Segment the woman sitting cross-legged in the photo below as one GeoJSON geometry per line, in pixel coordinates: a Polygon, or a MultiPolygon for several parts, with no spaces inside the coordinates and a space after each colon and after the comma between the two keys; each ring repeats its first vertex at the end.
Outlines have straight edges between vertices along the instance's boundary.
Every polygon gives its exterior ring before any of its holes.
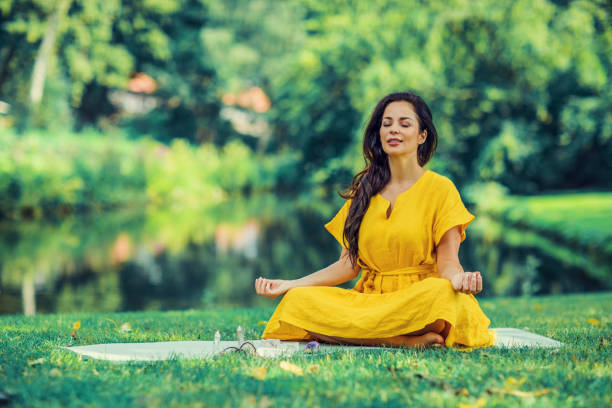
{"type": "Polygon", "coordinates": [[[353,178],[352,184],[343,197],[346,201],[335,216],[325,227],[343,247],[338,261],[321,270],[296,280],[277,280],[258,278],[255,283],[256,294],[270,298],[284,296],[266,325],[262,338],[299,341],[316,339],[336,344],[385,345],[399,347],[463,346],[472,347],[487,347],[493,345],[497,333],[488,328],[490,323],[473,295],[482,290],[482,278],[479,272],[464,272],[458,257],[459,245],[466,237],[465,230],[475,218],[465,207],[454,184],[449,178],[423,167],[430,159],[437,145],[437,134],[430,110],[421,97],[409,92],[387,94],[375,107],[365,131],[363,149],[366,167],[353,178]],[[361,271],[361,276],[353,289],[345,289],[334,286],[354,279],[361,271]]]}

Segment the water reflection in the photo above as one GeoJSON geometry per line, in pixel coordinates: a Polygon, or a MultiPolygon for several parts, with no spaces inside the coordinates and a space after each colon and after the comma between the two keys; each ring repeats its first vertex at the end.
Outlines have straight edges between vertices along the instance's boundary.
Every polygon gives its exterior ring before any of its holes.
{"type": "MultiPolygon", "coordinates": [[[[323,227],[342,203],[296,198],[281,200],[273,195],[225,203],[214,208],[148,212],[124,212],[68,219],[61,222],[27,223],[0,226],[0,313],[38,313],[88,311],[104,312],[134,310],[157,310],[199,308],[215,306],[249,306],[270,305],[271,301],[254,295],[253,282],[259,276],[287,279],[297,278],[322,268],[337,259],[339,246],[323,227]]],[[[478,216],[468,231],[468,239],[462,244],[461,259],[466,270],[480,270],[485,278],[484,296],[576,292],[610,288],[611,260],[602,252],[568,248],[536,233],[505,227],[484,216],[478,216]]],[[[351,287],[355,282],[348,282],[342,287],[351,287]]]]}

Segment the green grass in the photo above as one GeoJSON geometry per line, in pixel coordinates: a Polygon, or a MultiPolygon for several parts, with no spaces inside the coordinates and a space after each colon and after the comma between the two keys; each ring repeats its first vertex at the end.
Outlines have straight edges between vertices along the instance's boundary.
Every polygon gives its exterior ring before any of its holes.
{"type": "Polygon", "coordinates": [[[516,224],[520,224],[543,232],[547,232],[557,236],[568,242],[588,247],[595,247],[612,255],[612,196],[612,192],[600,192],[598,193],[562,194],[533,196],[511,196],[504,200],[504,205],[497,208],[496,212],[506,220],[516,224]]]}
{"type": "Polygon", "coordinates": [[[611,328],[612,292],[524,298],[494,298],[481,300],[480,304],[492,322],[492,327],[516,327],[552,337],[567,344],[559,350],[537,349],[478,349],[468,352],[453,349],[425,350],[343,351],[327,355],[303,354],[283,359],[267,359],[237,355],[225,355],[206,360],[174,360],[162,362],[117,363],[93,360],[81,360],[74,354],[57,347],[71,344],[72,323],[81,320],[75,345],[96,343],[211,339],[218,328],[225,339],[231,337],[238,323],[246,328],[246,338],[259,338],[264,326],[257,323],[269,317],[273,308],[106,314],[85,314],[0,317],[0,390],[9,395],[13,406],[51,407],[56,406],[211,406],[301,407],[306,406],[423,406],[455,407],[460,406],[568,406],[612,406],[611,328]],[[287,359],[304,370],[302,377],[280,368],[279,362],[287,359]],[[268,367],[264,379],[257,379],[252,374],[256,367],[268,367]],[[120,332],[116,327],[128,322],[133,332],[120,332]]]}

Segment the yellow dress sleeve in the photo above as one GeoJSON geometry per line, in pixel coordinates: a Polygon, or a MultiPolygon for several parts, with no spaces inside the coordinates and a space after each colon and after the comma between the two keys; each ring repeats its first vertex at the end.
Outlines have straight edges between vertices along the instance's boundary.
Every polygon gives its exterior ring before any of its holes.
{"type": "Polygon", "coordinates": [[[466,237],[465,231],[468,226],[475,218],[465,207],[461,199],[459,192],[453,182],[449,178],[444,192],[441,192],[444,196],[436,212],[434,222],[434,240],[437,247],[443,235],[449,230],[455,226],[460,226],[461,239],[460,242],[464,241],[466,237]]]}
{"type": "Polygon", "coordinates": [[[343,238],[344,228],[346,219],[348,215],[351,201],[350,199],[346,200],[344,204],[338,212],[325,226],[327,230],[340,244],[344,248],[348,248],[347,244],[343,238]]]}

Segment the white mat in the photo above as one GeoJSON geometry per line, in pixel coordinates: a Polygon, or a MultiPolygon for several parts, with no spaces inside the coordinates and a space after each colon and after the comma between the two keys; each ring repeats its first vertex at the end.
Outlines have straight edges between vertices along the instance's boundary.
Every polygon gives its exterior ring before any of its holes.
{"type": "Polygon", "coordinates": [[[495,347],[507,348],[526,347],[533,347],[556,348],[561,347],[563,343],[553,339],[540,335],[523,330],[514,328],[496,328],[494,329],[497,333],[497,338],[494,344],[495,347]]]}
{"type": "MultiPolygon", "coordinates": [[[[137,343],[117,343],[67,347],[60,347],[72,351],[81,357],[115,361],[153,361],[166,360],[174,358],[209,358],[221,353],[229,346],[238,347],[242,344],[235,341],[223,341],[215,345],[213,341],[173,341],[169,342],[137,343]]],[[[535,347],[556,348],[564,344],[544,336],[514,328],[496,328],[497,336],[494,347],[505,348],[528,347],[535,347]]],[[[249,340],[256,348],[255,353],[262,357],[287,357],[297,352],[302,352],[306,346],[307,342],[290,342],[275,340],[249,340]]],[[[318,352],[326,353],[342,350],[398,350],[390,347],[342,346],[337,345],[321,344],[318,352]]]]}

